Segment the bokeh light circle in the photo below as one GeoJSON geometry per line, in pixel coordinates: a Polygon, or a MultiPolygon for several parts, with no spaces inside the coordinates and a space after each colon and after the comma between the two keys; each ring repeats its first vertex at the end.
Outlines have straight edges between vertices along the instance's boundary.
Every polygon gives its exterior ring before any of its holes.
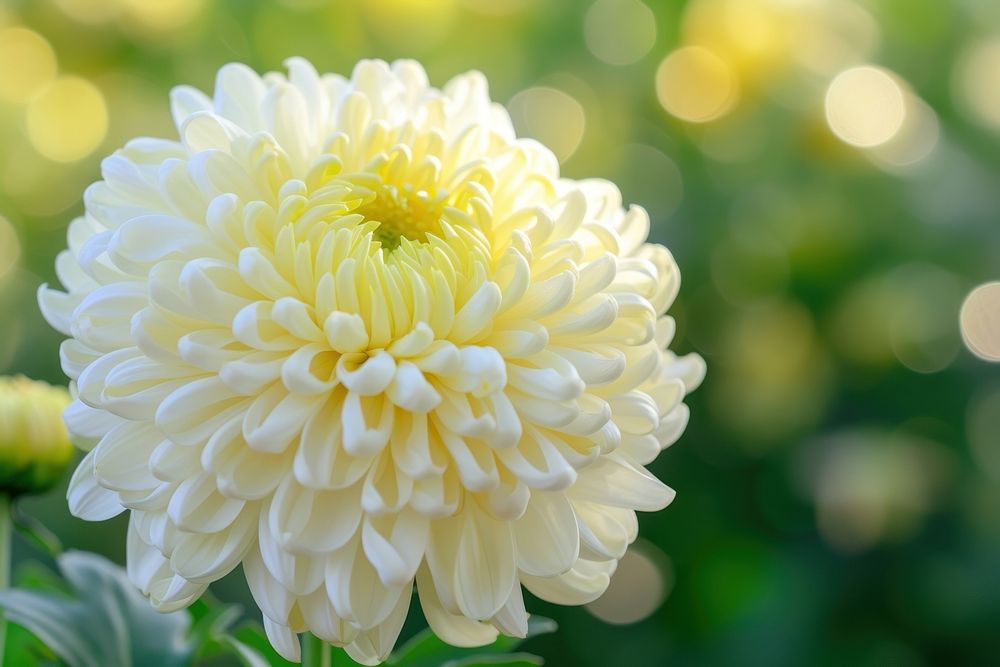
{"type": "Polygon", "coordinates": [[[708,122],[724,115],[733,107],[738,95],[738,87],[736,77],[730,66],[712,51],[700,46],[687,46],[674,51],[662,61],[656,73],[656,92],[660,103],[668,112],[680,119],[691,122],[708,122]]]}
{"type": "Polygon", "coordinates": [[[914,95],[908,95],[906,117],[902,127],[891,140],[875,148],[872,155],[879,164],[891,168],[907,168],[912,167],[926,160],[934,151],[939,143],[941,131],[938,116],[931,106],[914,95]]]}
{"type": "Polygon", "coordinates": [[[858,147],[867,148],[878,146],[891,140],[902,128],[906,117],[906,104],[905,93],[896,78],[881,68],[865,65],[846,70],[837,75],[828,87],[825,100],[826,118],[831,130],[844,142],[858,147]]]}
{"type": "Polygon", "coordinates": [[[627,65],[638,61],[650,51],[655,43],[657,34],[656,19],[651,9],[639,0],[597,0],[586,13],[584,21],[584,36],[587,47],[594,56],[611,65],[627,65]]]}
{"type": "Polygon", "coordinates": [[[965,300],[960,310],[960,324],[963,339],[969,350],[981,358],[990,361],[1000,361],[1000,282],[989,282],[974,289],[965,300]]]}
{"type": "Polygon", "coordinates": [[[629,548],[618,564],[605,593],[599,598],[586,606],[587,610],[596,617],[610,624],[625,625],[639,622],[653,614],[662,604],[671,591],[674,581],[673,568],[667,556],[646,541],[629,548]]]}
{"type": "Polygon", "coordinates": [[[529,88],[518,93],[509,101],[509,107],[512,119],[518,134],[536,139],[550,148],[560,162],[566,161],[577,149],[583,137],[586,124],[586,113],[580,102],[566,92],[555,88],[541,86],[529,88]]]}
{"type": "Polygon", "coordinates": [[[965,108],[977,121],[1000,131],[1000,36],[972,44],[956,62],[952,78],[954,93],[965,108]]]}
{"type": "Polygon", "coordinates": [[[14,27],[0,30],[0,99],[12,102],[25,102],[40,88],[50,82],[57,74],[57,63],[55,53],[46,39],[38,33],[23,27],[14,27]]]}
{"type": "Polygon", "coordinates": [[[108,124],[107,107],[102,93],[90,81],[77,77],[67,76],[56,80],[32,98],[27,111],[27,126],[29,139],[34,148],[45,157],[58,162],[72,162],[84,158],[96,149],[104,139],[108,124]]]}

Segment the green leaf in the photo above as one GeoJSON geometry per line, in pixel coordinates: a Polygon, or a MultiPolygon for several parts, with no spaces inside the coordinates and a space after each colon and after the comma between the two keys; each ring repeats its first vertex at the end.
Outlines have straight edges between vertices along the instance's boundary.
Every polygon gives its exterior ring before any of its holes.
{"type": "MultiPolygon", "coordinates": [[[[246,667],[270,667],[273,663],[260,651],[230,634],[230,630],[239,622],[243,614],[242,605],[222,603],[207,590],[202,596],[188,608],[195,622],[191,632],[191,640],[198,648],[197,658],[208,658],[222,654],[233,655],[246,667]]],[[[261,629],[260,636],[255,643],[263,643],[269,652],[273,652],[261,629]]]]}
{"type": "Polygon", "coordinates": [[[230,647],[231,651],[237,655],[245,667],[270,667],[271,663],[259,651],[229,635],[225,635],[221,640],[230,647]]]}
{"type": "Polygon", "coordinates": [[[57,558],[63,550],[62,544],[58,537],[40,521],[22,510],[20,503],[14,503],[11,507],[11,514],[15,527],[19,533],[33,543],[37,547],[53,558],[57,558]]]}
{"type": "Polygon", "coordinates": [[[46,592],[69,597],[70,592],[65,582],[54,572],[37,560],[29,560],[22,563],[17,567],[13,578],[15,587],[19,589],[27,589],[46,592]]]}
{"type": "Polygon", "coordinates": [[[191,639],[197,646],[213,640],[220,640],[227,636],[227,631],[241,618],[243,610],[240,605],[217,605],[207,607],[203,614],[198,615],[191,631],[191,639]]]}
{"type": "Polygon", "coordinates": [[[47,667],[58,663],[55,654],[30,632],[19,625],[8,623],[5,646],[5,658],[0,660],[3,665],[15,665],[19,667],[47,667]]]}
{"type": "Polygon", "coordinates": [[[512,653],[508,654],[501,654],[478,656],[460,660],[454,660],[446,663],[441,667],[494,667],[498,666],[511,667],[536,667],[544,664],[544,660],[540,657],[532,654],[524,653],[512,653]]]}
{"type": "MultiPolygon", "coordinates": [[[[442,641],[429,629],[417,634],[390,657],[386,664],[395,667],[439,667],[445,664],[473,665],[478,664],[508,664],[503,662],[497,663],[483,662],[499,654],[501,658],[507,658],[506,654],[515,649],[527,638],[539,635],[554,632],[557,626],[555,622],[548,618],[533,616],[529,618],[527,637],[523,638],[501,636],[490,645],[474,648],[461,648],[452,646],[442,641]],[[463,661],[474,660],[479,662],[464,663],[463,661]]],[[[542,664],[536,662],[527,664],[542,664]]]]}
{"type": "Polygon", "coordinates": [[[270,644],[261,624],[256,622],[247,622],[236,629],[232,636],[234,640],[258,653],[265,659],[266,663],[274,667],[297,667],[296,663],[289,662],[279,655],[270,644]]]}
{"type": "Polygon", "coordinates": [[[186,611],[164,614],[155,611],[127,578],[123,569],[99,556],[85,552],[69,551],[58,557],[57,563],[73,594],[68,596],[38,590],[14,589],[0,592],[0,608],[4,609],[9,620],[28,629],[41,640],[60,658],[72,667],[104,667],[110,665],[153,667],[180,667],[190,663],[195,647],[186,638],[192,619],[186,611]]]}
{"type": "Polygon", "coordinates": [[[330,667],[357,667],[359,663],[357,663],[348,655],[344,649],[335,647],[331,647],[330,661],[330,667]]]}

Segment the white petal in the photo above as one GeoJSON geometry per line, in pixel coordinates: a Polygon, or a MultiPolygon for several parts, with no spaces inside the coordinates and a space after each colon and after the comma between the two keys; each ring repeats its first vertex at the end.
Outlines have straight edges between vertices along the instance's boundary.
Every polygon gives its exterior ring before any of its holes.
{"type": "Polygon", "coordinates": [[[581,542],[581,550],[586,553],[585,558],[592,558],[600,560],[619,559],[624,555],[628,546],[636,536],[637,523],[634,511],[628,509],[611,507],[599,504],[577,501],[573,503],[577,516],[581,542]]]}
{"type": "Polygon", "coordinates": [[[203,472],[182,482],[173,495],[168,506],[168,513],[171,519],[178,527],[188,531],[200,533],[214,533],[228,528],[240,515],[246,504],[243,500],[224,497],[218,492],[214,475],[203,472]]]}
{"type": "Polygon", "coordinates": [[[405,509],[397,514],[377,517],[373,516],[366,517],[363,524],[362,541],[365,555],[378,573],[381,581],[388,586],[403,585],[412,581],[419,565],[422,561],[429,536],[429,520],[410,509],[405,509]]]}
{"type": "Polygon", "coordinates": [[[396,371],[395,359],[385,351],[381,351],[369,358],[362,354],[340,356],[337,365],[337,377],[348,390],[361,396],[374,396],[383,392],[389,385],[396,371]]]}
{"type": "Polygon", "coordinates": [[[160,481],[153,476],[149,468],[149,462],[152,452],[163,441],[163,437],[151,424],[144,422],[124,422],[108,432],[102,439],[95,449],[93,462],[95,476],[103,487],[117,491],[148,491],[158,486],[160,481]]]}
{"type": "Polygon", "coordinates": [[[448,644],[459,647],[474,647],[488,645],[497,639],[497,629],[490,624],[471,619],[463,615],[450,613],[442,606],[436,591],[434,581],[428,568],[424,566],[417,573],[417,587],[421,606],[428,624],[437,636],[448,644]]]}
{"type": "Polygon", "coordinates": [[[535,595],[547,601],[562,605],[579,605],[591,602],[601,596],[607,588],[611,575],[615,569],[617,561],[590,561],[581,559],[569,572],[553,577],[536,577],[529,575],[522,575],[521,580],[525,587],[535,595]]]}
{"type": "Polygon", "coordinates": [[[216,377],[210,376],[181,384],[158,405],[155,412],[155,423],[158,428],[176,442],[189,445],[202,444],[226,422],[235,415],[246,410],[247,400],[243,397],[235,395],[216,377]]]}
{"type": "Polygon", "coordinates": [[[77,467],[70,481],[67,493],[67,500],[71,514],[82,519],[92,521],[102,521],[118,515],[125,509],[119,501],[117,494],[100,486],[95,478],[94,465],[95,450],[87,454],[77,467]]]}
{"type": "Polygon", "coordinates": [[[354,392],[349,392],[345,400],[342,411],[343,447],[351,454],[358,457],[372,456],[380,452],[388,442],[392,429],[394,407],[391,402],[380,397],[364,397],[354,392]]]}
{"type": "Polygon", "coordinates": [[[396,642],[408,612],[410,600],[410,594],[402,594],[393,609],[385,620],[373,629],[361,632],[345,649],[352,659],[366,665],[377,665],[383,662],[388,656],[396,642]]]}
{"type": "Polygon", "coordinates": [[[600,458],[582,472],[570,491],[571,498],[642,511],[658,511],[669,505],[676,493],[643,468],[618,459],[614,455],[600,458]]]}
{"type": "Polygon", "coordinates": [[[225,530],[217,533],[205,535],[182,533],[171,555],[171,567],[179,575],[193,582],[209,583],[223,577],[238,566],[257,538],[258,511],[256,507],[244,509],[240,516],[225,530]]]}
{"type": "Polygon", "coordinates": [[[72,402],[63,412],[63,418],[68,430],[74,435],[86,438],[101,438],[112,429],[125,422],[121,418],[104,410],[96,409],[89,406],[77,399],[72,402]]]}
{"type": "Polygon", "coordinates": [[[268,515],[270,530],[284,548],[290,551],[318,554],[328,553],[342,547],[357,531],[361,518],[361,505],[359,499],[359,487],[330,491],[318,490],[302,486],[290,475],[278,487],[272,499],[268,515]]]}
{"type": "Polygon", "coordinates": [[[213,104],[215,112],[227,118],[252,133],[264,129],[260,111],[261,104],[267,88],[259,75],[246,65],[239,63],[230,63],[221,67],[216,77],[213,104]]]}
{"type": "Polygon", "coordinates": [[[676,441],[684,431],[687,425],[689,419],[690,413],[688,406],[684,404],[680,404],[669,414],[665,417],[661,419],[660,425],[655,433],[660,445],[661,449],[668,447],[676,441]]]}
{"type": "Polygon", "coordinates": [[[429,412],[441,402],[441,396],[427,380],[418,367],[407,361],[401,361],[391,383],[388,388],[387,394],[394,404],[411,412],[429,412]]]}
{"type": "Polygon", "coordinates": [[[358,635],[358,629],[342,618],[338,616],[327,594],[325,587],[321,586],[310,594],[298,599],[298,607],[307,626],[311,632],[324,641],[342,645],[349,643],[358,635]]]}
{"type": "Polygon", "coordinates": [[[244,436],[251,447],[260,451],[276,453],[284,450],[295,437],[299,435],[307,422],[323,404],[325,397],[288,394],[281,385],[275,385],[253,402],[247,411],[243,426],[244,436]]]}
{"type": "Polygon", "coordinates": [[[363,630],[369,630],[386,620],[393,611],[404,591],[409,594],[410,588],[406,586],[386,586],[382,584],[375,569],[364,555],[360,538],[356,538],[329,557],[326,570],[326,589],[339,616],[353,622],[363,630]]]}
{"type": "Polygon", "coordinates": [[[461,516],[454,574],[456,603],[464,615],[477,620],[486,620],[494,616],[505,604],[516,581],[515,551],[513,537],[508,523],[497,521],[484,512],[473,502],[468,502],[461,516]]]}
{"type": "Polygon", "coordinates": [[[393,462],[391,456],[388,452],[384,452],[376,463],[370,468],[363,485],[361,501],[362,506],[366,512],[376,514],[397,513],[410,499],[413,488],[413,479],[399,471],[393,462]]]}
{"type": "Polygon", "coordinates": [[[521,587],[518,582],[514,587],[504,607],[493,617],[492,622],[504,635],[525,638],[528,632],[528,615],[525,609],[521,587]]]}
{"type": "Polygon", "coordinates": [[[517,564],[520,571],[537,576],[551,576],[567,572],[578,558],[580,537],[573,508],[563,493],[536,492],[532,493],[524,515],[513,524],[513,528],[517,550],[517,564]]]}
{"type": "Polygon", "coordinates": [[[518,446],[496,450],[497,459],[529,487],[547,491],[556,491],[565,489],[574,483],[577,478],[577,473],[548,438],[544,436],[534,429],[529,429],[524,435],[518,446]]]}
{"type": "Polygon", "coordinates": [[[301,648],[297,634],[292,631],[289,627],[276,623],[266,616],[263,619],[266,635],[273,648],[284,658],[289,661],[297,663],[301,661],[301,648]]]}
{"type": "Polygon", "coordinates": [[[243,569],[249,588],[254,600],[265,616],[280,623],[286,623],[297,596],[271,575],[262,558],[259,547],[250,549],[243,561],[243,569]]]}
{"type": "Polygon", "coordinates": [[[71,295],[61,291],[49,288],[46,283],[39,287],[37,294],[38,303],[43,316],[50,326],[65,335],[71,335],[72,314],[82,297],[75,295],[71,295]]]}
{"type": "Polygon", "coordinates": [[[493,317],[499,308],[502,298],[500,289],[494,282],[485,282],[462,307],[456,314],[449,334],[447,339],[457,344],[462,344],[476,339],[488,330],[493,317]]]}
{"type": "Polygon", "coordinates": [[[126,549],[126,569],[129,580],[147,596],[153,582],[169,564],[159,551],[142,540],[135,525],[135,515],[133,514],[130,518],[127,534],[126,549]]]}
{"type": "Polygon", "coordinates": [[[314,415],[307,423],[300,438],[294,461],[294,473],[297,480],[304,485],[317,488],[342,489],[353,485],[367,473],[372,464],[372,456],[356,457],[347,452],[343,445],[342,438],[341,411],[344,395],[341,391],[331,395],[328,401],[314,415]]]}
{"type": "Polygon", "coordinates": [[[367,346],[370,339],[363,319],[358,314],[335,311],[328,316],[324,324],[324,331],[328,342],[335,351],[345,354],[363,351],[367,346]]]}
{"type": "Polygon", "coordinates": [[[702,382],[706,374],[706,365],[703,359],[697,354],[692,353],[682,357],[676,358],[672,364],[668,366],[667,372],[670,376],[679,378],[684,382],[687,392],[694,391],[702,382]]]}
{"type": "Polygon", "coordinates": [[[220,492],[225,496],[246,500],[256,500],[270,495],[289,471],[293,456],[290,452],[272,454],[256,451],[249,447],[242,434],[242,415],[237,415],[224,424],[212,436],[201,451],[201,464],[204,469],[215,474],[220,492]]]}
{"type": "Polygon", "coordinates": [[[307,595],[323,585],[325,566],[325,557],[306,554],[293,554],[284,549],[271,533],[266,508],[261,512],[258,530],[258,543],[262,560],[271,576],[290,592],[299,595],[307,595]]]}
{"type": "Polygon", "coordinates": [[[211,100],[201,92],[189,86],[177,86],[170,91],[171,110],[176,128],[180,128],[187,117],[196,112],[211,109],[211,100]]]}

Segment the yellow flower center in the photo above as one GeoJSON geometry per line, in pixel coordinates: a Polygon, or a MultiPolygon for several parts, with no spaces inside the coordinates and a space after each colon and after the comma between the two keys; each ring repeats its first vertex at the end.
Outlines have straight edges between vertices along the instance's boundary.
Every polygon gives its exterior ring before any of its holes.
{"type": "Polygon", "coordinates": [[[390,251],[398,247],[402,237],[417,242],[426,242],[428,233],[440,237],[442,233],[440,222],[446,198],[444,192],[433,195],[423,190],[416,191],[411,185],[398,186],[384,183],[377,191],[374,199],[358,208],[355,212],[364,216],[365,220],[377,222],[378,226],[374,231],[374,236],[386,250],[390,251]]]}

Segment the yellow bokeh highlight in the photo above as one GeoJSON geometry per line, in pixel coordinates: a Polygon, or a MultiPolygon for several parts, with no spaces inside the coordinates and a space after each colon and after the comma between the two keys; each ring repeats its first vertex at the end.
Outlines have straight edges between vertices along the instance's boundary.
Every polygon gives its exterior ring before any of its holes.
{"type": "Polygon", "coordinates": [[[689,46],[678,49],[667,56],[658,67],[656,74],[656,92],[660,103],[672,115],[689,122],[707,122],[725,115],[737,101],[739,92],[737,79],[727,62],[705,47],[689,46]]]}
{"type": "Polygon", "coordinates": [[[806,17],[802,8],[792,3],[773,0],[695,0],[686,8],[682,25],[682,35],[684,43],[706,47],[739,73],[740,78],[748,81],[767,76],[785,66],[798,26],[806,17]]]}
{"type": "Polygon", "coordinates": [[[531,7],[535,6],[532,0],[462,0],[462,5],[470,10],[487,15],[501,17],[506,17],[521,13],[531,7]]]}
{"type": "Polygon", "coordinates": [[[41,155],[58,162],[72,162],[84,158],[96,149],[104,139],[108,124],[107,108],[103,95],[92,83],[79,77],[67,76],[56,80],[32,98],[27,111],[27,122],[28,136],[32,145],[41,155]]]}
{"type": "Polygon", "coordinates": [[[427,48],[443,39],[453,27],[458,14],[457,0],[369,0],[360,4],[365,14],[369,28],[384,39],[388,39],[401,47],[419,50],[427,48]]]}
{"type": "Polygon", "coordinates": [[[167,31],[181,27],[192,21],[202,10],[205,0],[117,0],[122,9],[136,22],[145,28],[157,31],[167,31]]]}
{"type": "Polygon", "coordinates": [[[828,87],[825,99],[825,109],[827,121],[832,131],[844,142],[862,148],[870,148],[884,144],[897,135],[903,126],[907,116],[907,105],[906,94],[895,76],[883,69],[867,65],[847,69],[837,75],[828,87]]]}
{"type": "Polygon", "coordinates": [[[875,52],[880,39],[880,30],[878,22],[866,8],[850,0],[814,0],[808,3],[799,3],[800,8],[805,12],[802,20],[796,22],[792,37],[792,58],[808,71],[825,76],[832,75],[847,66],[868,60],[875,52]]]}
{"type": "MultiPolygon", "coordinates": [[[[727,115],[737,105],[744,105],[774,89],[784,92],[818,74],[826,77],[869,56],[878,40],[878,26],[868,11],[850,0],[689,0],[680,16],[679,47],[662,65],[656,84],[661,103],[673,115],[691,122],[708,122],[727,115]]],[[[789,105],[790,97],[778,97],[780,104],[789,105]]],[[[598,0],[599,4],[614,0],[598,0]]]]}
{"type": "Polygon", "coordinates": [[[46,39],[34,31],[21,27],[14,27],[0,30],[0,99],[12,102],[25,102],[38,90],[53,80],[57,72],[57,63],[55,53],[46,39]]]}
{"type": "Polygon", "coordinates": [[[585,108],[573,97],[559,89],[548,87],[533,87],[520,92],[512,98],[509,104],[511,116],[518,133],[538,140],[551,150],[562,163],[574,154],[581,142],[586,124],[585,108]]]}

